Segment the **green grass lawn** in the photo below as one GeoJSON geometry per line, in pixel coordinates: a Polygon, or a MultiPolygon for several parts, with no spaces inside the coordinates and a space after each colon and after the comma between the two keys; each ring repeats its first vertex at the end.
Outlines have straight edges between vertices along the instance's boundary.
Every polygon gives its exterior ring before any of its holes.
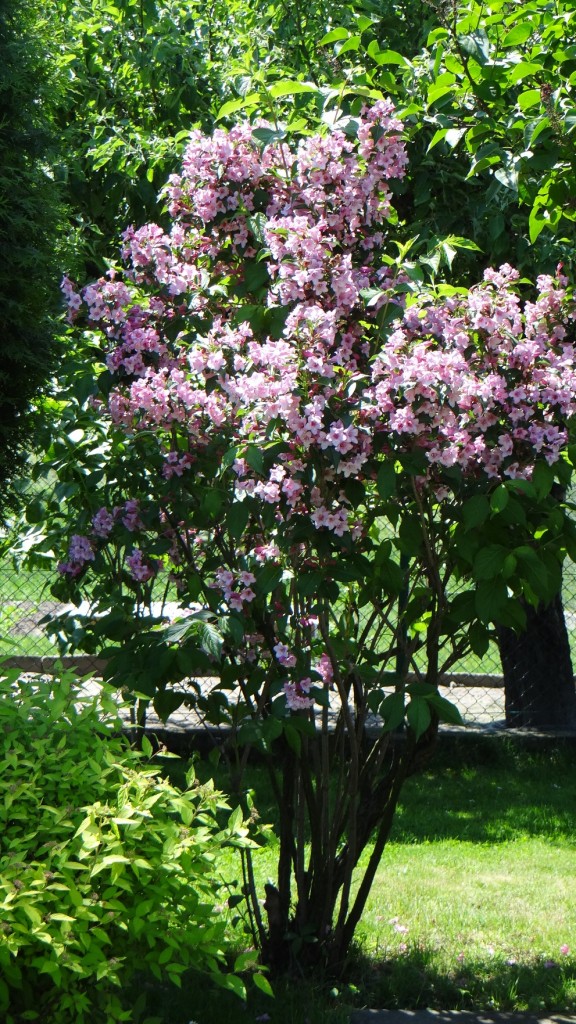
{"type": "MultiPolygon", "coordinates": [[[[407,781],[391,840],[385,852],[345,976],[336,982],[320,979],[279,982],[275,1001],[254,992],[245,1008],[226,995],[199,990],[196,979],[180,993],[155,993],[161,1024],[228,1024],[251,1024],[261,1016],[272,1024],[345,1024],[353,1007],[464,1009],[514,1011],[576,1012],[576,898],[573,891],[576,865],[576,746],[565,744],[534,753],[515,741],[502,739],[460,740],[444,744],[430,770],[407,781]]],[[[262,769],[251,768],[248,784],[255,789],[262,820],[273,821],[273,810],[262,769]]],[[[255,858],[260,886],[275,871],[274,843],[255,858]]],[[[238,869],[233,853],[221,861],[226,881],[237,879],[238,869]]],[[[174,761],[171,772],[181,770],[174,761]]]]}

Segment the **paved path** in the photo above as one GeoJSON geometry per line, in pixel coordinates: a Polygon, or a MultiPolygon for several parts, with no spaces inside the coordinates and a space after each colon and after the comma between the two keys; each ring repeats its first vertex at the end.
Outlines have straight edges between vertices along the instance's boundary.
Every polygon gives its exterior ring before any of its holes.
{"type": "Polygon", "coordinates": [[[490,1011],[478,1013],[466,1011],[435,1011],[359,1010],[351,1015],[350,1024],[575,1024],[576,1017],[551,1014],[544,1016],[536,1016],[532,1014],[524,1014],[498,1013],[490,1011]]]}

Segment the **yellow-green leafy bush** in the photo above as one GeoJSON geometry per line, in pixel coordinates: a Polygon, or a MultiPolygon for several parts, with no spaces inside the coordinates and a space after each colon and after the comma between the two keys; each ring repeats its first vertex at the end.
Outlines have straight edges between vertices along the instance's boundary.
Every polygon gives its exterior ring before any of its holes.
{"type": "Polygon", "coordinates": [[[215,816],[227,806],[212,786],[199,786],[189,774],[185,791],[178,790],[128,747],[120,735],[114,706],[105,694],[88,699],[69,676],[56,680],[20,681],[8,671],[0,681],[0,1018],[8,1024],[37,1020],[45,1024],[75,1024],[130,1020],[131,1014],[122,997],[124,987],[138,971],[179,984],[182,971],[194,967],[214,981],[243,994],[242,980],[225,972],[226,922],[216,909],[219,899],[214,860],[223,846],[247,841],[240,813],[235,811],[222,831],[215,816]]]}

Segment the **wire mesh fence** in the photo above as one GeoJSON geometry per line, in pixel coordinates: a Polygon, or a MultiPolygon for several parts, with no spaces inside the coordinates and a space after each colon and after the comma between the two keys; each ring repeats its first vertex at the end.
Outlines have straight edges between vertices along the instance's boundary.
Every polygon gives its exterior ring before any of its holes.
{"type": "MultiPolygon", "coordinates": [[[[47,620],[66,610],[50,593],[55,573],[48,571],[17,572],[11,565],[0,566],[0,655],[27,672],[48,672],[61,654],[55,639],[47,631],[47,620]]],[[[482,659],[470,653],[442,679],[442,690],[458,708],[466,725],[490,729],[498,729],[510,724],[510,712],[507,708],[500,648],[493,641],[482,659]]],[[[572,659],[572,666],[576,666],[576,564],[569,563],[565,568],[562,600],[572,659]]],[[[191,692],[189,698],[170,718],[170,727],[183,730],[198,724],[191,692]]],[[[96,677],[101,673],[102,663],[97,656],[66,659],[84,675],[92,674],[96,677]]],[[[178,687],[186,694],[186,680],[178,687]]],[[[206,680],[206,687],[215,682],[206,680]]]]}

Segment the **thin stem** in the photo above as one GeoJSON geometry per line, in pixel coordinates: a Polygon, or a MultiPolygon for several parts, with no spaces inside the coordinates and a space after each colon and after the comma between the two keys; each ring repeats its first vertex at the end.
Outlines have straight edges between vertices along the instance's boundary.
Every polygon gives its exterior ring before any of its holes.
{"type": "Polygon", "coordinates": [[[412,755],[415,741],[406,739],[407,747],[403,754],[399,755],[400,762],[396,771],[391,771],[392,781],[383,814],[380,815],[380,823],[374,847],[359,887],[350,913],[341,931],[340,942],[335,943],[337,953],[346,951],[350,943],[363,911],[378,867],[387,841],[396,807],[412,755]]]}
{"type": "Polygon", "coordinates": [[[256,890],[251,851],[246,849],[241,849],[241,860],[244,888],[244,894],[249,918],[250,930],[254,943],[261,949],[265,947],[266,935],[256,890]]]}

